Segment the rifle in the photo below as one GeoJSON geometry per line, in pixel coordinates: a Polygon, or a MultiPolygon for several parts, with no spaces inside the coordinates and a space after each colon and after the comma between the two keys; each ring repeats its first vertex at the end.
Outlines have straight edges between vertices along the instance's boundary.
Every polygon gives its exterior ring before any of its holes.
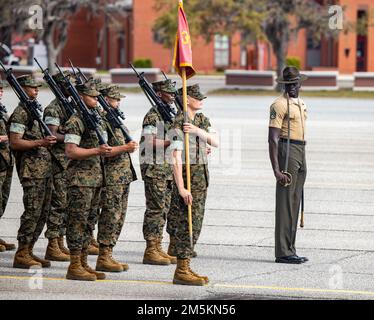
{"type": "Polygon", "coordinates": [[[50,74],[48,68],[43,70],[42,66],[39,63],[35,57],[34,59],[35,61],[41,70],[43,74],[43,78],[46,82],[53,93],[59,102],[61,103],[65,110],[68,119],[69,118],[76,112],[73,105],[65,96],[53,78],[50,74]]]}
{"type": "MultiPolygon", "coordinates": [[[[183,103],[181,98],[177,91],[176,90],[175,97],[175,106],[176,106],[178,111],[181,112],[183,112],[183,103]]],[[[162,73],[166,80],[169,80],[163,70],[162,73]]]]}
{"type": "Polygon", "coordinates": [[[6,70],[5,66],[0,62],[0,65],[3,69],[6,75],[6,78],[8,82],[17,96],[20,101],[25,107],[29,114],[31,115],[32,119],[37,121],[42,128],[46,136],[53,136],[53,135],[48,127],[42,119],[42,114],[43,110],[41,106],[37,100],[32,100],[30,99],[13,74],[12,68],[6,70]]]}
{"type": "MultiPolygon", "coordinates": [[[[134,141],[130,135],[129,134],[122,121],[119,119],[120,115],[115,111],[119,109],[118,108],[116,109],[112,108],[107,102],[102,94],[98,95],[98,100],[100,104],[106,112],[106,118],[110,124],[112,128],[116,128],[120,129],[125,139],[125,143],[129,143],[130,141],[134,141]]],[[[77,75],[74,69],[74,67],[71,61],[69,60],[74,73],[79,79],[83,79],[84,81],[88,81],[87,77],[83,74],[79,67],[77,69],[79,73],[78,75],[77,75]]],[[[119,111],[122,115],[123,119],[125,118],[121,111],[119,111]]]]}
{"type": "MultiPolygon", "coordinates": [[[[0,65],[3,69],[6,75],[6,78],[8,82],[17,96],[20,101],[25,107],[27,111],[30,115],[32,120],[36,120],[41,127],[45,136],[53,136],[53,135],[49,128],[42,119],[43,110],[41,106],[37,100],[31,100],[26,93],[13,74],[12,69],[6,70],[4,65],[0,61],[0,65]]],[[[60,170],[63,171],[64,169],[60,162],[54,155],[49,148],[46,148],[50,154],[52,158],[57,164],[60,170]]]]}
{"type": "Polygon", "coordinates": [[[91,112],[85,104],[80,97],[78,92],[67,77],[63,73],[57,63],[55,64],[60,74],[63,78],[67,89],[73,100],[78,107],[83,119],[81,119],[85,122],[87,129],[95,131],[100,145],[106,144],[105,140],[99,130],[99,126],[101,121],[100,117],[97,113],[91,112]]]}
{"type": "Polygon", "coordinates": [[[139,84],[144,93],[148,99],[152,106],[156,108],[160,114],[164,122],[172,123],[173,121],[174,115],[175,115],[168,105],[162,101],[162,100],[156,93],[152,87],[148,82],[145,77],[143,71],[140,75],[132,64],[130,64],[131,68],[132,68],[139,79],[139,84]]]}

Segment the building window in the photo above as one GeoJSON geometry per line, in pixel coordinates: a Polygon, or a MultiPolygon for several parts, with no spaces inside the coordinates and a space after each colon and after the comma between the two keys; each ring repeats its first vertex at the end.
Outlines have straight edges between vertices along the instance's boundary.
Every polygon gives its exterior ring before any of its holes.
{"type": "Polygon", "coordinates": [[[230,46],[229,42],[229,37],[225,35],[221,35],[217,34],[214,39],[214,43],[215,61],[215,66],[218,67],[228,67],[229,65],[229,61],[230,51],[229,53],[230,46]]]}

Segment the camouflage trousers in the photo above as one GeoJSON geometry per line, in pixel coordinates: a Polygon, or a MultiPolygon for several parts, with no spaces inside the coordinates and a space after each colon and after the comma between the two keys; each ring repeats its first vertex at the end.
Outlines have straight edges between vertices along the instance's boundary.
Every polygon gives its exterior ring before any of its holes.
{"type": "Polygon", "coordinates": [[[7,171],[0,172],[0,188],[1,192],[0,197],[0,218],[2,217],[5,211],[8,201],[11,187],[13,172],[13,165],[6,170],[7,171]]]}
{"type": "Polygon", "coordinates": [[[67,243],[70,250],[80,250],[88,248],[92,231],[92,227],[89,222],[89,218],[98,213],[100,199],[101,187],[81,187],[73,186],[68,188],[67,195],[68,208],[67,231],[66,233],[67,237],[67,243]]]}
{"type": "MultiPolygon", "coordinates": [[[[169,217],[170,222],[168,225],[168,232],[170,236],[175,238],[176,244],[176,252],[177,258],[184,259],[192,257],[193,248],[191,248],[189,235],[188,212],[188,208],[180,196],[176,187],[174,189],[169,217]]],[[[192,189],[193,202],[192,205],[192,217],[193,239],[193,244],[196,244],[200,235],[203,223],[207,193],[207,189],[203,190],[196,190],[192,189]]]]}
{"type": "Polygon", "coordinates": [[[24,212],[21,217],[20,227],[18,231],[17,239],[22,243],[28,244],[36,242],[42,232],[50,211],[51,198],[52,192],[52,178],[45,178],[43,179],[25,179],[22,181],[23,191],[23,196],[24,212]]]}
{"type": "Polygon", "coordinates": [[[53,180],[53,188],[52,193],[51,208],[50,213],[47,220],[47,229],[45,233],[45,237],[49,239],[57,238],[66,234],[67,208],[67,192],[66,171],[64,171],[54,175],[53,180]]]}
{"type": "Polygon", "coordinates": [[[150,240],[156,238],[162,238],[163,233],[163,229],[165,225],[165,220],[169,221],[168,216],[170,208],[171,199],[173,187],[174,184],[172,180],[168,180],[145,178],[144,180],[146,203],[146,209],[144,217],[143,226],[143,234],[145,240],[150,240]]]}
{"type": "Polygon", "coordinates": [[[107,186],[103,189],[102,196],[102,209],[99,217],[98,224],[98,241],[100,245],[110,246],[114,247],[118,240],[123,227],[126,215],[128,204],[128,199],[130,184],[122,185],[107,186]]]}

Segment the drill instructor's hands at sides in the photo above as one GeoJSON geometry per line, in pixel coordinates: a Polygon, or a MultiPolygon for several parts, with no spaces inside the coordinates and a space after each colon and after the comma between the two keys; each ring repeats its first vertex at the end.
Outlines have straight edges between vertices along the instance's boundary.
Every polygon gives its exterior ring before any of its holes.
{"type": "Polygon", "coordinates": [[[275,171],[274,174],[276,178],[277,182],[278,182],[283,185],[285,185],[289,183],[290,183],[290,181],[289,177],[280,171],[275,171]]]}

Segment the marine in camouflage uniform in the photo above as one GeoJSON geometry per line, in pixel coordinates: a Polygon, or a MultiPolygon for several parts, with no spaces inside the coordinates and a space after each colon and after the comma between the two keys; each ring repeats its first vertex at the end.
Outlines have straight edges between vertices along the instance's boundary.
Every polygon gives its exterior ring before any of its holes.
{"type": "MultiPolygon", "coordinates": [[[[176,118],[173,125],[173,142],[170,147],[173,152],[177,164],[174,165],[174,174],[177,188],[174,189],[171,208],[169,215],[170,222],[169,226],[172,230],[168,231],[175,237],[175,249],[178,260],[173,282],[177,284],[194,285],[203,285],[209,282],[208,278],[197,274],[190,269],[189,265],[193,250],[190,243],[188,216],[188,208],[187,204],[191,201],[192,194],[192,214],[193,244],[195,245],[199,238],[203,223],[207,190],[209,183],[209,176],[207,156],[207,143],[218,147],[218,143],[214,137],[215,131],[211,128],[211,124],[208,118],[200,111],[202,104],[202,100],[206,98],[200,91],[199,85],[187,86],[188,102],[189,129],[190,155],[191,194],[185,189],[186,175],[186,168],[184,162],[185,157],[184,146],[184,130],[187,130],[184,123],[184,118],[183,114],[179,114],[176,118]],[[190,199],[188,202],[186,198],[190,199]]],[[[181,89],[179,94],[183,95],[181,89]]]]}
{"type": "MultiPolygon", "coordinates": [[[[47,148],[56,142],[56,137],[45,137],[41,127],[39,123],[31,117],[25,106],[20,102],[9,119],[10,127],[10,144],[15,156],[17,173],[23,188],[23,194],[24,212],[21,217],[20,226],[17,237],[19,244],[14,260],[13,266],[17,268],[28,268],[35,266],[50,267],[50,262],[36,256],[32,253],[35,242],[37,241],[43,229],[50,210],[52,186],[52,161],[51,154],[47,148]]],[[[17,78],[18,82],[24,89],[31,99],[36,99],[39,85],[31,76],[26,75],[17,78]]]]}
{"type": "MultiPolygon", "coordinates": [[[[164,122],[156,107],[152,107],[144,117],[142,136],[140,144],[140,165],[142,178],[144,182],[146,205],[146,210],[144,215],[143,230],[143,234],[147,244],[144,254],[143,261],[144,264],[165,265],[172,263],[176,263],[176,258],[169,255],[163,251],[161,246],[163,234],[163,229],[168,218],[168,213],[170,209],[171,197],[173,189],[173,177],[170,158],[168,161],[168,147],[170,143],[166,134],[170,128],[171,124],[164,122]]],[[[157,82],[152,84],[155,91],[165,103],[170,105],[174,102],[175,84],[169,80],[157,82]]]]}
{"type": "MultiPolygon", "coordinates": [[[[63,105],[55,98],[44,110],[44,120],[50,129],[57,137],[57,143],[50,149],[54,156],[59,163],[54,162],[52,167],[53,175],[53,186],[51,206],[51,210],[47,220],[47,229],[45,235],[49,240],[45,256],[46,259],[54,261],[69,261],[69,250],[64,245],[64,237],[66,233],[67,207],[67,190],[66,171],[69,160],[65,154],[64,135],[65,124],[69,117],[63,105]]],[[[61,82],[63,80],[61,75],[58,72],[53,78],[62,91],[65,96],[69,97],[61,82]]],[[[64,72],[65,76],[70,80],[70,73],[64,72]]]]}
{"type": "MultiPolygon", "coordinates": [[[[90,241],[91,227],[88,221],[89,216],[94,212],[98,212],[101,189],[105,182],[105,174],[103,164],[102,156],[110,152],[110,148],[106,144],[99,146],[99,141],[96,133],[86,127],[84,120],[79,111],[66,122],[65,129],[65,151],[67,156],[71,159],[68,165],[66,174],[68,190],[67,192],[68,210],[67,233],[67,241],[70,252],[70,263],[66,278],[72,280],[79,280],[92,281],[105,278],[105,274],[96,272],[87,265],[87,250],[90,241]]],[[[82,100],[91,111],[97,107],[97,97],[100,93],[96,91],[95,84],[91,81],[84,84],[76,86],[82,100]]],[[[101,131],[103,137],[107,140],[107,133],[105,124],[103,121],[98,131],[101,131]]]]}
{"type": "MultiPolygon", "coordinates": [[[[0,218],[2,217],[5,211],[7,204],[10,192],[11,185],[13,172],[13,167],[14,161],[9,145],[7,134],[7,130],[6,126],[9,118],[8,116],[6,107],[0,103],[0,137],[1,135],[0,144],[0,190],[1,188],[0,197],[0,218]]],[[[8,243],[0,238],[0,252],[8,250],[14,250],[16,245],[8,243]]],[[[3,88],[5,87],[5,83],[0,79],[0,101],[3,93],[3,88]]]]}
{"type": "MultiPolygon", "coordinates": [[[[108,136],[108,144],[120,152],[117,156],[105,158],[106,178],[106,184],[102,191],[102,208],[98,223],[98,232],[99,254],[97,261],[96,270],[110,272],[115,272],[128,271],[128,264],[117,262],[111,255],[113,248],[116,244],[120,235],[125,219],[128,203],[128,199],[130,187],[130,183],[137,180],[136,174],[131,159],[129,152],[133,152],[139,147],[135,141],[131,141],[126,144],[124,135],[120,129],[114,127],[109,124],[110,128],[108,136]]],[[[111,108],[118,108],[121,100],[126,96],[121,95],[117,86],[110,85],[105,87],[100,91],[111,108]]]]}

